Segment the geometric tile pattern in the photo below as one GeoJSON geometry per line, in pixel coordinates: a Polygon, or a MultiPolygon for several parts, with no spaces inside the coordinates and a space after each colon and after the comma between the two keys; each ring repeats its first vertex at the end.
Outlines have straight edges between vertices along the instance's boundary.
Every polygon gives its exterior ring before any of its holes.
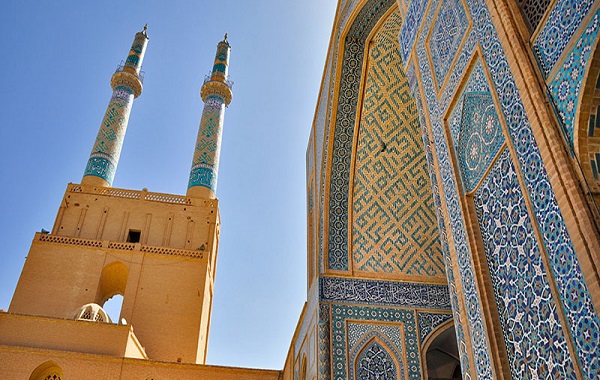
{"type": "Polygon", "coordinates": [[[349,371],[349,379],[375,379],[379,378],[386,379],[404,379],[404,368],[402,336],[402,325],[394,325],[365,324],[359,323],[347,322],[347,336],[350,355],[350,363],[354,363],[354,369],[349,371]],[[400,369],[397,369],[393,358],[399,363],[400,369]]]}
{"type": "Polygon", "coordinates": [[[396,0],[379,0],[372,6],[363,7],[352,24],[346,37],[345,44],[338,103],[335,113],[335,124],[330,176],[329,185],[329,199],[328,222],[329,228],[327,240],[328,244],[328,267],[332,270],[347,271],[349,267],[348,246],[349,223],[348,218],[349,206],[348,202],[349,190],[350,166],[352,159],[352,149],[358,94],[360,88],[365,41],[369,33],[384,13],[394,4],[396,0]]]}
{"type": "MultiPolygon", "coordinates": [[[[436,214],[438,219],[439,236],[445,263],[453,319],[459,352],[461,367],[467,378],[472,366],[469,361],[469,355],[466,350],[467,344],[465,334],[465,330],[468,326],[466,321],[463,321],[461,313],[461,305],[458,298],[455,276],[457,269],[453,263],[449,249],[445,218],[444,214],[438,211],[436,214]]],[[[437,178],[432,152],[432,143],[426,130],[427,125],[424,113],[424,109],[420,92],[417,82],[414,61],[413,59],[408,66],[407,74],[417,105],[420,123],[424,130],[423,137],[423,145],[426,149],[426,153],[432,186],[432,192],[436,211],[441,209],[441,201],[437,178]]],[[[426,334],[420,334],[421,338],[426,334]]]]}
{"type": "Polygon", "coordinates": [[[437,86],[440,88],[449,70],[451,63],[455,57],[468,25],[468,21],[463,4],[462,0],[443,0],[438,14],[437,14],[431,34],[429,38],[428,49],[431,55],[437,86]]]}
{"type": "Polygon", "coordinates": [[[113,93],[99,131],[83,176],[94,176],[102,178],[111,185],[113,181],[123,143],[134,98],[134,90],[124,85],[119,85],[114,88],[113,93]]]}
{"type": "MultiPolygon", "coordinates": [[[[423,22],[423,31],[418,37],[416,48],[416,53],[421,76],[418,81],[422,84],[432,131],[433,142],[438,160],[439,173],[443,186],[443,194],[448,213],[448,221],[450,229],[446,234],[451,235],[458,264],[457,272],[462,284],[462,295],[464,302],[467,321],[463,321],[465,328],[469,330],[471,341],[466,343],[472,350],[474,361],[474,369],[479,379],[494,379],[484,324],[479,293],[476,285],[475,274],[472,266],[471,253],[466,238],[466,229],[459,201],[458,185],[450,158],[442,116],[450,103],[451,95],[448,89],[456,89],[459,83],[460,74],[449,73],[448,82],[438,101],[436,88],[433,77],[433,72],[426,49],[427,39],[427,32],[432,26],[433,21],[439,0],[432,0],[423,22]]],[[[474,48],[473,42],[468,35],[452,69],[465,69],[469,58],[474,48]]],[[[486,7],[482,0],[478,0],[477,13],[486,7]]],[[[469,35],[475,35],[472,28],[469,35]]]]}
{"type": "Polygon", "coordinates": [[[574,129],[575,115],[577,111],[583,79],[587,69],[591,54],[600,30],[600,8],[594,15],[594,16],[570,52],[560,68],[548,86],[551,98],[566,131],[565,137],[570,144],[572,150],[574,145],[574,129]]]}
{"type": "Polygon", "coordinates": [[[533,42],[533,49],[541,69],[546,78],[550,72],[554,67],[561,55],[593,4],[595,0],[557,0],[543,26],[533,42]]]}
{"type": "MultiPolygon", "coordinates": [[[[358,379],[375,379],[379,377],[360,376],[361,360],[366,357],[360,354],[367,353],[372,337],[389,356],[380,355],[378,359],[374,359],[380,366],[366,367],[377,372],[391,369],[386,363],[395,357],[397,363],[406,364],[409,379],[421,379],[419,348],[417,341],[414,311],[394,308],[364,306],[332,305],[331,307],[332,379],[337,380],[345,380],[349,378],[349,373],[354,372],[354,363],[357,363],[356,374],[358,379]],[[393,329],[381,330],[373,327],[367,335],[357,342],[358,347],[348,347],[347,333],[356,334],[355,328],[349,330],[349,324],[355,324],[369,322],[381,322],[388,325],[401,326],[404,344],[399,346],[393,342],[398,342],[393,329]],[[402,347],[406,347],[402,356],[402,347]],[[348,358],[353,361],[348,364],[348,358]],[[382,362],[385,356],[386,362],[382,362]],[[389,334],[394,334],[390,338],[389,334]],[[393,357],[390,353],[394,353],[393,357]]],[[[371,355],[378,354],[380,350],[373,350],[371,355]]],[[[384,376],[379,379],[389,379],[390,377],[384,376]]]]}
{"type": "Polygon", "coordinates": [[[426,284],[390,281],[362,280],[358,279],[324,276],[319,278],[319,301],[361,303],[373,305],[389,305],[416,308],[421,308],[447,310],[451,308],[447,285],[426,284]]]}
{"type": "Polygon", "coordinates": [[[210,189],[216,191],[219,160],[225,109],[225,101],[220,95],[212,94],[206,98],[201,120],[188,184],[188,188],[196,186],[202,186],[210,189]]]}
{"type": "Polygon", "coordinates": [[[496,110],[483,69],[481,62],[478,60],[475,64],[465,87],[450,115],[449,121],[451,132],[466,193],[471,192],[479,182],[504,142],[504,138],[496,110]]]}
{"type": "Polygon", "coordinates": [[[420,343],[422,344],[426,339],[430,333],[434,331],[437,327],[448,320],[452,318],[452,314],[446,314],[430,313],[418,312],[418,324],[420,343]]]}
{"type": "Polygon", "coordinates": [[[541,373],[546,378],[555,379],[559,378],[574,379],[575,375],[569,352],[557,312],[557,307],[547,280],[548,276],[544,266],[512,161],[508,150],[504,149],[500,157],[473,197],[492,283],[512,376],[516,379],[530,379],[541,373]]]}
{"type": "Polygon", "coordinates": [[[352,251],[354,271],[434,277],[445,277],[444,266],[433,207],[433,202],[415,103],[411,96],[406,77],[402,71],[397,38],[401,18],[397,11],[388,17],[370,43],[366,71],[367,78],[357,142],[353,192],[352,251]]]}
{"type": "MultiPolygon", "coordinates": [[[[468,12],[472,17],[473,29],[471,33],[479,44],[495,90],[500,103],[499,109],[507,123],[507,130],[518,158],[518,168],[522,173],[535,216],[535,221],[540,230],[544,245],[560,295],[560,299],[583,371],[588,378],[598,378],[600,371],[598,361],[598,345],[589,344],[597,336],[600,326],[597,313],[594,309],[569,235],[553,192],[511,71],[486,5],[483,0],[467,0],[468,12]]],[[[442,116],[452,100],[451,94],[445,91],[437,98],[433,83],[432,70],[428,64],[424,44],[425,37],[421,34],[417,46],[417,52],[421,76],[418,81],[423,85],[427,111],[430,118],[434,141],[444,192],[445,203],[448,208],[450,231],[456,250],[465,301],[475,363],[478,377],[488,379],[493,378],[481,315],[479,299],[475,285],[470,253],[466,240],[465,226],[459,205],[457,188],[443,128],[442,116]]],[[[447,88],[456,88],[452,78],[460,78],[472,49],[468,43],[468,37],[460,55],[467,56],[463,62],[459,56],[453,68],[447,88]]],[[[428,14],[424,23],[425,31],[431,24],[432,14],[428,14]]],[[[435,8],[435,0],[429,9],[435,8]]]]}

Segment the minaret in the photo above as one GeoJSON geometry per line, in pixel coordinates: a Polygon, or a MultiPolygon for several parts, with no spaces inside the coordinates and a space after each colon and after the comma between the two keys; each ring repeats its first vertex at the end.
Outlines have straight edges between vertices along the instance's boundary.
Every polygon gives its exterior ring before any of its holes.
{"type": "Polygon", "coordinates": [[[136,34],[128,56],[124,64],[119,66],[111,79],[111,86],[113,90],[113,94],[109,103],[86,167],[81,184],[105,187],[110,187],[113,181],[119,158],[134,98],[138,97],[142,92],[142,82],[143,78],[140,73],[148,41],[147,24],[142,31],[136,34]]]}
{"type": "Polygon", "coordinates": [[[207,76],[201,89],[201,97],[205,104],[202,115],[188,185],[187,196],[192,197],[214,199],[217,185],[217,180],[225,107],[229,105],[232,98],[231,83],[228,79],[228,66],[230,51],[230,45],[227,40],[227,34],[225,34],[224,40],[219,42],[211,75],[207,76]]]}

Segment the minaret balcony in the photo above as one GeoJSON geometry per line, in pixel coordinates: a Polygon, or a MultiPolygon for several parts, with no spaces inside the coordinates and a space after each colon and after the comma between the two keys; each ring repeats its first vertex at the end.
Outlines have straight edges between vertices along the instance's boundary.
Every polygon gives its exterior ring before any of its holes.
{"type": "MultiPolygon", "coordinates": [[[[232,90],[234,83],[233,81],[229,80],[229,76],[226,77],[222,79],[224,80],[219,80],[217,81],[223,83],[231,90],[232,90]]],[[[214,81],[212,73],[209,74],[205,76],[203,84],[205,84],[209,82],[214,81]]]]}
{"type": "Polygon", "coordinates": [[[143,84],[144,80],[145,72],[141,70],[138,74],[133,68],[126,66],[124,61],[121,61],[121,62],[117,67],[114,73],[125,72],[129,73],[137,77],[142,84],[143,84]]]}

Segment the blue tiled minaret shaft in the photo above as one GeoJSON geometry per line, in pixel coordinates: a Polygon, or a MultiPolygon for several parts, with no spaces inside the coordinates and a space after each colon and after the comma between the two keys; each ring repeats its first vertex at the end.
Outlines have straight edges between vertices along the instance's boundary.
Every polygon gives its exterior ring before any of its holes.
{"type": "Polygon", "coordinates": [[[142,92],[142,77],[140,73],[148,41],[146,25],[143,31],[136,33],[130,52],[124,64],[119,66],[111,79],[111,85],[113,92],[86,167],[82,181],[82,184],[107,187],[111,187],[114,177],[122,147],[134,98],[138,97],[142,92]]]}
{"type": "Polygon", "coordinates": [[[229,105],[232,99],[231,84],[228,80],[228,66],[230,51],[230,45],[225,34],[224,40],[219,42],[212,72],[205,80],[201,90],[201,97],[205,104],[202,115],[189,179],[187,195],[192,197],[215,198],[223,124],[224,120],[225,107],[229,105]]]}

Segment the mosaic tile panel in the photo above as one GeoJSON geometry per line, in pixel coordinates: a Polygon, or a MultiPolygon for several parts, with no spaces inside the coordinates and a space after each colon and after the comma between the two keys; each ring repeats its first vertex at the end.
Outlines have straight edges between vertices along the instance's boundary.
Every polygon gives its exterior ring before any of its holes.
{"type": "Polygon", "coordinates": [[[386,281],[362,280],[347,278],[341,278],[328,276],[319,278],[319,296],[321,301],[336,301],[343,302],[364,303],[374,305],[391,305],[409,307],[417,307],[433,309],[450,309],[450,303],[448,287],[444,285],[423,284],[386,281]]]}
{"type": "Polygon", "coordinates": [[[408,372],[408,379],[421,379],[420,360],[418,349],[414,311],[393,308],[371,307],[366,307],[339,305],[332,305],[331,327],[332,349],[332,378],[336,380],[345,380],[349,378],[348,374],[353,367],[352,363],[347,362],[347,352],[353,348],[347,348],[347,323],[350,319],[354,324],[357,321],[369,321],[402,323],[404,327],[403,333],[405,341],[405,355],[406,365],[408,372]]]}
{"type": "MultiPolygon", "coordinates": [[[[426,33],[422,33],[417,40],[416,51],[421,72],[421,81],[426,100],[432,127],[433,142],[436,150],[440,175],[444,188],[445,203],[448,211],[450,229],[459,266],[458,272],[461,279],[462,291],[470,333],[471,341],[468,345],[472,348],[475,371],[479,379],[489,379],[493,378],[492,368],[482,314],[480,299],[476,286],[475,275],[473,271],[470,250],[466,240],[466,230],[458,198],[458,189],[448,152],[449,152],[441,117],[447,106],[438,102],[433,77],[433,70],[430,66],[426,51],[426,33]]],[[[432,9],[436,9],[438,0],[433,0],[424,21],[423,27],[426,32],[431,28],[434,15],[432,9]]],[[[454,69],[464,67],[466,61],[465,56],[472,44],[465,44],[465,49],[461,52],[454,69]]],[[[450,75],[449,88],[454,85],[451,81],[459,79],[460,75],[450,75]]],[[[442,102],[447,98],[441,97],[442,102]]],[[[445,91],[442,95],[449,94],[445,91]]],[[[480,8],[485,6],[481,3],[480,8]]]]}
{"type": "Polygon", "coordinates": [[[469,361],[469,356],[466,350],[467,345],[464,331],[466,326],[468,329],[467,321],[464,321],[461,315],[461,305],[458,299],[457,289],[455,277],[456,269],[452,261],[450,254],[444,216],[441,211],[441,202],[432,150],[433,143],[429,137],[420,90],[417,83],[414,61],[411,61],[407,71],[407,76],[416,101],[420,123],[423,129],[423,145],[425,148],[429,171],[435,208],[438,222],[440,241],[444,258],[449,291],[457,340],[457,346],[459,350],[460,360],[465,379],[470,379],[471,365],[469,361]]]}
{"type": "Polygon", "coordinates": [[[408,56],[413,47],[422,18],[428,3],[428,0],[412,0],[408,8],[407,14],[401,28],[399,36],[401,58],[403,62],[407,63],[408,56]]]}
{"type": "Polygon", "coordinates": [[[103,179],[111,186],[113,181],[116,169],[119,159],[134,99],[134,91],[130,88],[123,85],[115,87],[105,115],[101,125],[83,176],[95,176],[103,179]]]}
{"type": "Polygon", "coordinates": [[[595,14],[578,40],[567,56],[560,69],[556,74],[548,86],[551,98],[553,102],[564,127],[566,128],[566,138],[571,146],[572,151],[574,147],[574,122],[584,78],[592,52],[600,30],[600,8],[595,14]]]}
{"type": "Polygon", "coordinates": [[[404,363],[402,337],[403,334],[401,325],[360,324],[360,323],[347,322],[347,335],[350,361],[352,368],[349,372],[349,380],[359,379],[363,380],[376,379],[404,379],[404,363]],[[395,368],[394,357],[399,364],[399,368],[395,368]]]}
{"type": "Polygon", "coordinates": [[[518,379],[531,379],[541,377],[547,379],[575,379],[575,374],[550,287],[547,281],[547,275],[519,184],[508,150],[505,149],[480,187],[474,194],[473,198],[482,235],[487,263],[489,269],[512,376],[518,379]]]}
{"type": "Polygon", "coordinates": [[[494,102],[480,61],[478,60],[475,64],[463,91],[451,112],[449,120],[449,125],[458,160],[464,187],[466,192],[472,192],[481,179],[505,140],[494,102]]]}
{"type": "Polygon", "coordinates": [[[199,186],[208,188],[216,193],[219,160],[225,109],[225,101],[221,96],[215,95],[210,95],[206,99],[201,119],[188,185],[188,188],[199,186]]]}
{"type": "MultiPolygon", "coordinates": [[[[501,108],[509,129],[509,133],[518,157],[520,169],[523,174],[528,193],[532,202],[536,219],[542,235],[543,241],[560,296],[561,301],[584,375],[592,379],[600,378],[600,364],[598,360],[600,346],[590,343],[600,336],[600,320],[591,300],[574,248],[547,175],[520,97],[504,55],[498,53],[499,42],[495,30],[491,26],[491,20],[486,7],[478,13],[478,22],[481,42],[485,58],[502,106],[501,108]]],[[[470,0],[474,9],[481,6],[480,0],[470,0]]]]}
{"type": "Polygon", "coordinates": [[[352,159],[352,146],[358,94],[359,90],[365,43],[367,36],[384,13],[394,4],[396,0],[378,0],[362,9],[353,23],[346,38],[338,103],[335,120],[334,140],[331,163],[329,207],[328,262],[328,269],[333,270],[347,271],[349,266],[348,247],[348,205],[350,166],[352,159]]]}
{"type": "Polygon", "coordinates": [[[422,344],[433,331],[439,326],[448,320],[452,319],[452,314],[446,314],[430,313],[418,312],[418,326],[419,332],[420,344],[422,344]]]}
{"type": "MultiPolygon", "coordinates": [[[[580,327],[585,326],[595,332],[597,324],[597,315],[591,304],[588,292],[563,220],[553,194],[528,122],[526,118],[525,111],[487,8],[482,0],[468,0],[467,4],[473,17],[474,33],[481,44],[484,58],[492,76],[493,85],[498,94],[501,104],[501,110],[508,125],[511,138],[519,158],[519,165],[524,175],[525,181],[534,206],[534,210],[544,239],[544,244],[552,265],[552,271],[561,290],[561,301],[568,317],[571,334],[578,342],[576,346],[584,371],[589,378],[597,377],[597,355],[589,350],[589,334],[580,327]],[[575,313],[576,308],[566,293],[567,283],[577,284],[574,288],[578,289],[577,302],[584,305],[579,314],[575,313]]],[[[430,68],[421,56],[425,58],[423,46],[418,44],[417,48],[429,114],[431,118],[435,145],[440,164],[440,169],[453,238],[456,248],[467,307],[477,371],[479,378],[490,378],[489,354],[481,337],[485,336],[478,314],[479,306],[473,280],[469,254],[464,244],[465,240],[464,225],[460,213],[453,173],[448,160],[440,116],[449,103],[451,97],[443,94],[439,99],[435,97],[430,68]]],[[[460,76],[461,66],[454,68],[460,76]]]]}
{"type": "Polygon", "coordinates": [[[428,44],[428,48],[431,55],[435,77],[438,89],[440,88],[450,68],[451,63],[457,54],[460,45],[463,39],[468,26],[468,19],[463,4],[461,0],[442,0],[441,8],[435,19],[428,44]]]}
{"type": "Polygon", "coordinates": [[[426,170],[426,158],[423,150],[415,105],[412,99],[406,78],[402,71],[398,47],[397,36],[401,20],[398,12],[394,12],[386,20],[369,45],[366,86],[357,143],[353,192],[352,253],[354,270],[375,273],[402,274],[418,276],[444,277],[444,264],[438,237],[428,174],[426,170]]]}
{"type": "Polygon", "coordinates": [[[554,67],[561,55],[590,9],[595,1],[591,0],[558,0],[554,5],[548,17],[533,43],[533,49],[541,69],[546,77],[554,67]]]}

